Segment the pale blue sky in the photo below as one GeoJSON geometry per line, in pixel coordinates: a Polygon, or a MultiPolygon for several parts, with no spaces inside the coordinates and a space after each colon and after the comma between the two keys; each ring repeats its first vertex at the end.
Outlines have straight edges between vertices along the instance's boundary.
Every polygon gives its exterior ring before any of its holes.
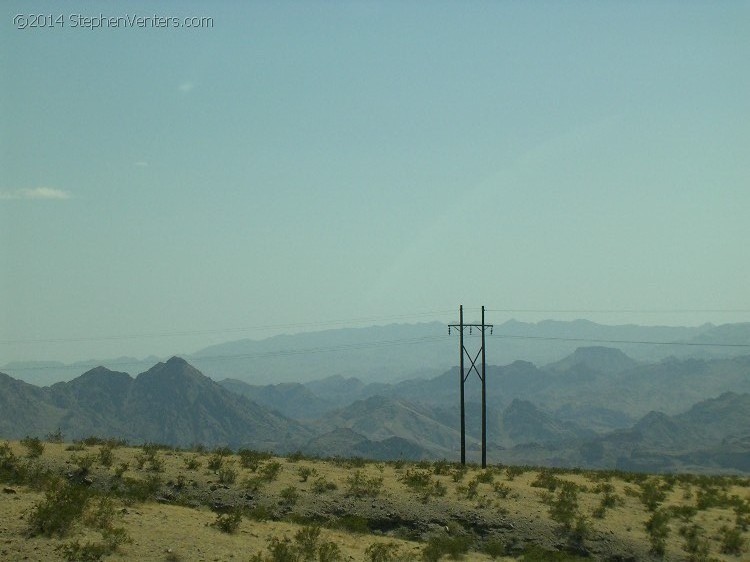
{"type": "Polygon", "coordinates": [[[587,317],[598,322],[689,324],[749,321],[750,310],[750,2],[307,2],[127,3],[3,2],[0,48],[0,362],[22,359],[74,359],[187,352],[218,341],[279,332],[242,328],[351,319],[452,320],[458,304],[504,309],[581,310],[738,310],[743,312],[603,313],[495,313],[491,320],[587,317]],[[208,16],[215,21],[210,29],[72,29],[71,18],[78,16],[208,16]],[[17,30],[13,16],[36,13],[63,15],[65,27],[17,30]]]}

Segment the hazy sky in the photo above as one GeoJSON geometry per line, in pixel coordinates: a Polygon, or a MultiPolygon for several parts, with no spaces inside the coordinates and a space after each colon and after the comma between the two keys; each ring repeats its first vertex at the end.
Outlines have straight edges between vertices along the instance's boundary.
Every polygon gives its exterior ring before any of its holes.
{"type": "Polygon", "coordinates": [[[458,304],[516,311],[491,313],[490,321],[586,318],[605,323],[694,324],[750,321],[750,2],[305,2],[127,3],[3,2],[0,26],[0,363],[21,359],[73,359],[186,352],[218,341],[330,326],[322,322],[361,319],[363,324],[454,319],[458,304]],[[213,27],[191,29],[123,27],[81,28],[82,17],[213,17],[213,27]],[[54,27],[21,29],[20,16],[52,14],[54,27]],[[250,329],[284,323],[288,328],[250,329]]]}

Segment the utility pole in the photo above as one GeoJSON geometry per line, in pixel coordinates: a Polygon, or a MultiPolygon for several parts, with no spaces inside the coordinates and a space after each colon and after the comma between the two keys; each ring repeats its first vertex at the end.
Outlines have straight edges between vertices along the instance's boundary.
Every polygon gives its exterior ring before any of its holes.
{"type": "Polygon", "coordinates": [[[460,388],[461,459],[461,464],[466,465],[465,436],[465,381],[473,370],[481,380],[482,436],[482,459],[481,464],[482,468],[486,468],[486,365],[485,342],[485,332],[488,327],[492,333],[493,325],[485,323],[485,307],[481,306],[481,324],[465,324],[463,320],[463,305],[459,306],[459,324],[449,324],[449,335],[452,329],[457,329],[459,333],[459,342],[460,360],[459,364],[460,388]],[[474,327],[481,331],[481,346],[473,358],[464,345],[464,328],[469,328],[470,334],[474,327]],[[464,364],[464,356],[469,359],[471,365],[466,372],[464,364]],[[481,373],[477,366],[477,361],[481,354],[481,373]]]}

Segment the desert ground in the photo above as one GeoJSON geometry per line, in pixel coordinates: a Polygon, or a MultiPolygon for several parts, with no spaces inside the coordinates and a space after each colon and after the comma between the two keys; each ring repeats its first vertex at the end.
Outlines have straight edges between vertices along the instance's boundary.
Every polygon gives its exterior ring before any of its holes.
{"type": "Polygon", "coordinates": [[[152,444],[134,447],[112,440],[92,438],[69,444],[52,435],[49,440],[30,439],[0,443],[0,560],[51,560],[256,561],[317,560],[392,561],[456,559],[475,560],[701,560],[736,561],[749,559],[750,479],[740,476],[651,475],[608,471],[570,471],[529,467],[460,465],[452,462],[377,462],[360,459],[316,459],[299,454],[282,457],[252,450],[207,449],[179,450],[152,444]]]}

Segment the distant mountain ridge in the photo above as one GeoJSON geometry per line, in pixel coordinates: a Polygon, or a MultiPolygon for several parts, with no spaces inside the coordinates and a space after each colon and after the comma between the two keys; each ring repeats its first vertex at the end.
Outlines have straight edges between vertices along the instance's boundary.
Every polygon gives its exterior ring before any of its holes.
{"type": "MultiPolygon", "coordinates": [[[[71,439],[92,435],[120,437],[136,442],[151,441],[186,447],[199,443],[289,452],[299,450],[312,454],[394,458],[456,458],[458,453],[458,370],[454,368],[438,376],[391,383],[365,383],[356,378],[337,375],[317,381],[254,386],[236,380],[214,381],[183,359],[175,357],[151,367],[136,377],[97,366],[71,381],[40,388],[0,373],[0,437],[43,436],[59,428],[71,439]]],[[[487,368],[487,419],[489,459],[493,462],[649,470],[750,470],[750,405],[750,356],[717,359],[669,359],[649,364],[638,363],[617,349],[579,348],[568,357],[541,368],[525,361],[487,368]]],[[[466,384],[467,451],[476,456],[480,437],[479,380],[471,375],[466,384]]]]}
{"type": "Polygon", "coordinates": [[[670,417],[660,412],[650,412],[629,429],[615,432],[600,437],[582,446],[581,451],[582,457],[577,459],[595,467],[616,467],[625,470],[669,471],[676,470],[693,470],[697,465],[717,469],[750,470],[750,393],[739,394],[729,392],[717,397],[698,402],[687,411],[670,417]],[[700,463],[696,462],[697,457],[702,459],[700,463]]]}
{"type": "MultiPolygon", "coordinates": [[[[259,340],[244,339],[210,346],[184,357],[205,374],[216,380],[230,378],[253,384],[303,383],[336,375],[346,378],[355,377],[366,383],[377,382],[391,383],[402,380],[437,376],[457,364],[456,337],[447,335],[447,325],[437,322],[414,324],[395,324],[362,328],[346,328],[277,336],[259,340]]],[[[528,323],[511,320],[495,326],[494,335],[488,339],[488,362],[497,365],[507,365],[519,359],[543,366],[561,360],[582,345],[613,345],[638,362],[654,362],[668,357],[712,359],[750,353],[750,348],[691,345],[660,345],[666,342],[705,344],[729,343],[743,345],[750,344],[750,323],[680,327],[622,325],[616,326],[604,325],[584,320],[528,323]],[[644,342],[653,341],[661,344],[626,343],[627,341],[644,342]]],[[[122,357],[114,359],[78,362],[70,365],[54,362],[13,362],[0,367],[0,371],[40,386],[72,379],[84,371],[101,365],[116,371],[139,373],[151,367],[159,358],[138,359],[122,357]]]]}
{"type": "Polygon", "coordinates": [[[226,390],[180,358],[174,357],[164,363],[158,363],[134,379],[127,374],[98,367],[69,382],[64,382],[40,389],[0,374],[0,394],[5,402],[0,423],[4,437],[18,438],[30,433],[34,425],[17,413],[25,408],[38,417],[36,433],[45,433],[60,429],[70,438],[81,438],[91,435],[119,437],[138,442],[150,441],[186,447],[197,443],[255,447],[261,449],[292,450],[308,440],[312,434],[299,423],[272,412],[243,397],[226,390]]]}

